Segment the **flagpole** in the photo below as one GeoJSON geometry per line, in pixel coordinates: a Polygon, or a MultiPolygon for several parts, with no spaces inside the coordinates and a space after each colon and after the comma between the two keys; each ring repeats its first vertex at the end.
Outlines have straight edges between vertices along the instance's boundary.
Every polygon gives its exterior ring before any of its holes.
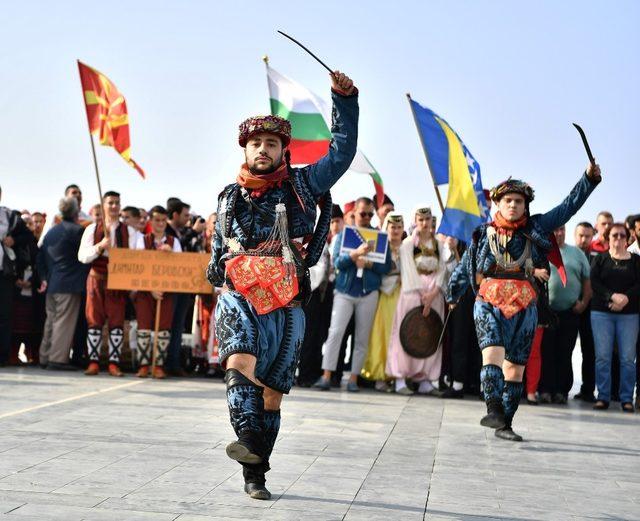
{"type": "MultiPolygon", "coordinates": [[[[102,222],[104,232],[106,237],[106,228],[104,216],[103,198],[102,191],[101,183],[98,166],[96,152],[88,116],[87,114],[87,121],[90,141],[95,172],[99,195],[100,210],[99,214],[99,218],[102,222]]],[[[81,86],[82,96],[85,108],[85,114],[87,110],[85,96],[84,91],[82,87],[82,75],[81,77],[81,86]]],[[[80,64],[81,62],[77,60],[79,72],[81,74],[80,64]]]]}
{"type": "MultiPolygon", "coordinates": [[[[269,83],[269,59],[268,55],[263,55],[262,59],[265,64],[265,66],[267,74],[267,83],[269,95],[270,99],[271,98],[270,94],[269,83]]],[[[271,113],[271,105],[269,108],[269,113],[271,113]]]]}
{"type": "Polygon", "coordinates": [[[430,174],[431,175],[438,201],[442,214],[444,214],[445,207],[444,207],[438,186],[436,183],[433,173],[429,164],[429,159],[427,154],[425,145],[422,134],[419,127],[415,112],[411,103],[412,99],[409,93],[406,94],[410,107],[416,128],[418,132],[423,150],[430,174]]]}
{"type": "MultiPolygon", "coordinates": [[[[89,131],[89,136],[90,140],[92,153],[95,172],[101,206],[101,210],[100,215],[102,219],[102,202],[103,198],[102,193],[101,183],[97,161],[96,151],[95,150],[95,146],[92,134],[89,131]]],[[[103,227],[104,225],[104,219],[103,221],[103,227]]]]}

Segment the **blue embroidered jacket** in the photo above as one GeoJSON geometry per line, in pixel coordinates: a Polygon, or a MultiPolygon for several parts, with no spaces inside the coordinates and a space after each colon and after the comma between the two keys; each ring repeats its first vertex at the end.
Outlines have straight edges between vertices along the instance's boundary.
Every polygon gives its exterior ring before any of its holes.
{"type": "Polygon", "coordinates": [[[242,197],[238,183],[229,184],[218,197],[218,218],[212,243],[212,256],[207,271],[207,278],[214,286],[222,286],[225,280],[225,255],[228,251],[223,242],[223,231],[226,238],[235,238],[245,250],[254,248],[268,237],[272,229],[276,204],[284,202],[287,207],[290,238],[310,238],[314,233],[317,215],[316,204],[325,196],[328,200],[329,218],[320,234],[313,239],[307,249],[308,253],[306,267],[315,264],[326,241],[331,207],[328,191],[348,169],[356,153],[359,109],[357,95],[343,96],[332,91],[333,108],[332,113],[332,139],[328,154],[314,164],[301,168],[290,168],[290,181],[253,200],[259,211],[242,197]]]}
{"type": "MultiPolygon", "coordinates": [[[[516,233],[507,244],[506,250],[513,259],[520,257],[524,250],[527,238],[531,241],[533,266],[543,266],[547,261],[546,257],[552,246],[549,236],[554,230],[563,225],[580,209],[599,182],[588,178],[585,173],[568,195],[560,204],[545,214],[537,214],[530,217],[522,233],[516,233]]],[[[475,279],[476,273],[486,274],[495,266],[496,262],[495,258],[489,247],[486,231],[487,225],[481,225],[474,233],[474,239],[465,252],[460,262],[454,271],[449,281],[446,298],[449,303],[457,303],[470,284],[475,289],[475,279]]]]}

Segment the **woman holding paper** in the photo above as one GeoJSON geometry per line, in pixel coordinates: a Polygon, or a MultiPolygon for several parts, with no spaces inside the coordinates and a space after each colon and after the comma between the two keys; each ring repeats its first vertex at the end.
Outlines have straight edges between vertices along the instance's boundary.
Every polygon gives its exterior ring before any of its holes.
{"type": "Polygon", "coordinates": [[[431,210],[427,207],[418,207],[414,213],[415,228],[410,236],[404,240],[400,249],[401,292],[398,302],[393,322],[386,366],[386,373],[396,379],[395,388],[396,392],[407,395],[414,393],[406,385],[406,378],[420,383],[417,393],[430,395],[435,389],[432,382],[437,381],[440,376],[442,353],[440,346],[434,354],[425,358],[417,358],[408,354],[403,347],[400,337],[401,324],[410,311],[417,307],[422,307],[422,313],[425,317],[434,311],[444,322],[444,290],[448,277],[455,265],[455,257],[447,245],[439,240],[433,235],[431,210]]]}
{"type": "Polygon", "coordinates": [[[400,260],[399,253],[404,232],[404,221],[402,215],[396,212],[389,212],[384,218],[382,230],[388,233],[393,264],[390,272],[383,276],[380,288],[380,294],[369,340],[369,347],[363,368],[360,375],[369,380],[376,381],[376,390],[390,392],[391,388],[385,380],[389,379],[385,372],[388,347],[391,336],[391,330],[398,300],[400,296],[400,260]]]}

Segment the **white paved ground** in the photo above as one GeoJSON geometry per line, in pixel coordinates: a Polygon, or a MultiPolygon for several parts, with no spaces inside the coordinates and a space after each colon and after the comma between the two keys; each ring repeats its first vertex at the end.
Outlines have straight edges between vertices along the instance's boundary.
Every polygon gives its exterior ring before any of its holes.
{"type": "Polygon", "coordinates": [[[275,498],[265,503],[244,496],[239,464],[228,460],[223,449],[233,434],[228,424],[223,384],[218,380],[191,379],[156,381],[106,377],[88,378],[79,374],[46,372],[34,369],[1,369],[0,374],[0,519],[10,521],[41,520],[207,521],[249,519],[282,520],[354,520],[475,519],[479,520],[640,519],[640,415],[625,415],[616,408],[600,414],[573,402],[569,406],[521,407],[516,426],[528,441],[519,445],[503,442],[477,424],[484,407],[478,400],[451,401],[363,392],[358,395],[295,389],[285,402],[281,435],[277,443],[267,483],[275,498]]]}

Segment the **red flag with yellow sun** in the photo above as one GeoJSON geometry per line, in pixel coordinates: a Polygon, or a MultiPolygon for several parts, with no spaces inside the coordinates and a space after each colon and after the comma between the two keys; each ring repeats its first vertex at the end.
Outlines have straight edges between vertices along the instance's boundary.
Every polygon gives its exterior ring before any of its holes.
{"type": "Polygon", "coordinates": [[[144,179],[146,174],[130,156],[129,118],[125,99],[112,82],[104,75],[98,71],[78,61],[79,70],[89,126],[90,133],[99,138],[100,144],[113,147],[122,156],[124,160],[137,170],[144,179]]]}

